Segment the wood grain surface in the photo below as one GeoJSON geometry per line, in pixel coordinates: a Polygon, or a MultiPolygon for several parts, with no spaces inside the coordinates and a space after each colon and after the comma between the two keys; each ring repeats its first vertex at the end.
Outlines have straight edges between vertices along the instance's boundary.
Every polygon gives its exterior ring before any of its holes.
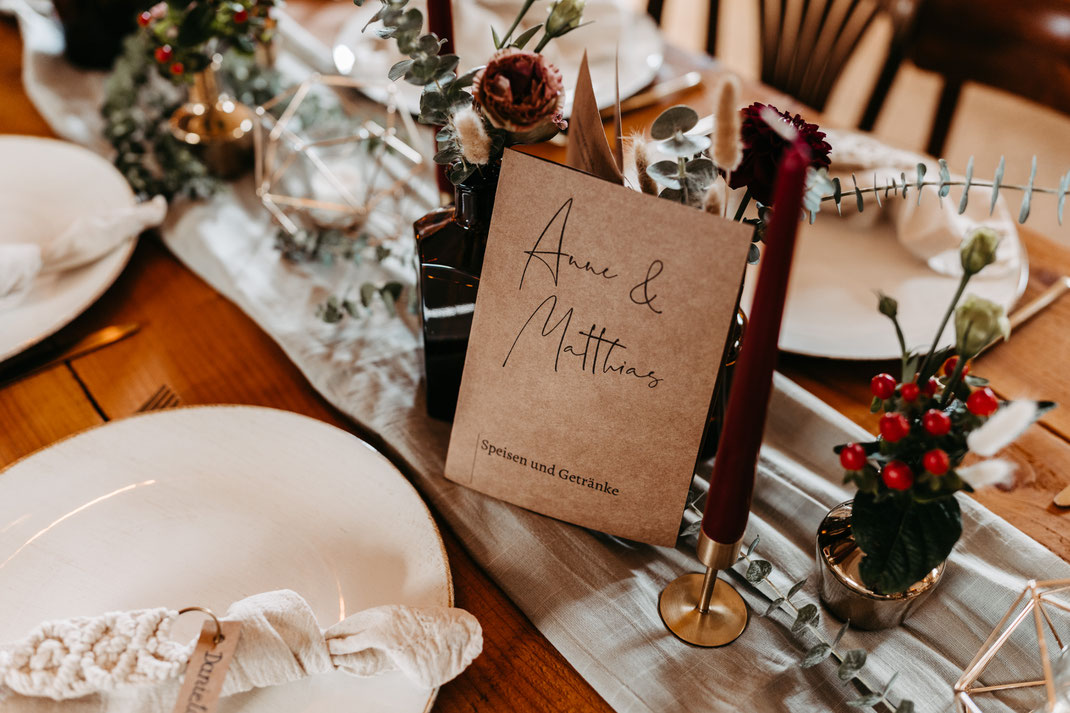
{"type": "MultiPolygon", "coordinates": [[[[270,338],[244,314],[177,261],[152,234],[143,237],[127,269],[104,297],[58,336],[80,336],[110,324],[142,323],[142,331],[128,339],[0,390],[0,467],[70,434],[134,412],[162,384],[168,384],[186,404],[239,403],[289,409],[363,434],[318,396],[270,338]]],[[[1065,369],[1070,347],[1070,298],[1066,298],[1019,329],[1010,340],[979,359],[975,370],[991,379],[994,389],[1004,397],[1041,396],[1066,403],[1005,453],[1020,466],[1014,487],[1005,491],[989,489],[976,494],[978,500],[1065,558],[1070,551],[1070,514],[1051,505],[1051,497],[1070,480],[1070,375],[1065,369]]],[[[484,653],[462,676],[444,687],[435,706],[438,711],[604,711],[610,708],[473,562],[449,530],[440,522],[452,566],[458,605],[472,611],[483,624],[486,639],[484,653]]],[[[868,410],[868,378],[891,365],[878,363],[847,363],[781,354],[780,369],[859,424],[875,431],[876,419],[868,410]]],[[[0,133],[53,135],[29,101],[21,85],[21,42],[12,20],[0,18],[0,133]]],[[[1026,300],[1060,275],[1070,274],[1070,250],[1025,229],[1021,231],[1033,265],[1026,300]]],[[[711,78],[717,73],[714,64],[670,51],[667,74],[698,66],[711,78]]],[[[708,111],[714,102],[708,83],[673,100],[708,111]]],[[[326,31],[337,25],[329,18],[320,17],[305,4],[291,4],[291,10],[326,31]]],[[[627,115],[626,126],[647,126],[664,106],[627,115]]],[[[548,147],[536,152],[559,158],[560,150],[548,147]]],[[[769,98],[770,92],[753,87],[754,95],[769,98]]]]}

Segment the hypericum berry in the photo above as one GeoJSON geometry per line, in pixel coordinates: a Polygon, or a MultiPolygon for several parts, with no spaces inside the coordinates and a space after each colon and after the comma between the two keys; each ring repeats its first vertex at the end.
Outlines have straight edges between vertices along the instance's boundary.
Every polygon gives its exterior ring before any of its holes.
{"type": "Polygon", "coordinates": [[[249,18],[248,11],[243,8],[234,12],[233,19],[235,23],[239,24],[243,24],[247,22],[249,18]]]}
{"type": "MultiPolygon", "coordinates": [[[[947,376],[952,376],[957,366],[959,357],[957,356],[952,356],[946,359],[942,367],[943,374],[947,376]]],[[[967,375],[970,371],[970,364],[967,362],[963,369],[962,375],[967,375]]]]}
{"type": "Polygon", "coordinates": [[[871,381],[871,391],[873,395],[883,400],[889,399],[894,395],[897,382],[894,377],[886,373],[882,373],[873,377],[871,381]]]}
{"type": "Polygon", "coordinates": [[[912,486],[914,479],[913,473],[908,465],[901,461],[891,461],[885,465],[882,474],[882,478],[885,485],[889,488],[895,490],[907,490],[912,486]]]}
{"type": "Polygon", "coordinates": [[[934,436],[943,436],[948,434],[951,428],[951,418],[945,413],[935,409],[930,409],[923,415],[922,424],[926,432],[934,436]]]}
{"type": "Polygon", "coordinates": [[[180,62],[174,62],[170,67],[170,71],[172,74],[177,76],[183,74],[184,70],[184,65],[180,62]]]}
{"type": "Polygon", "coordinates": [[[943,449],[932,449],[924,454],[922,462],[924,469],[935,476],[944,475],[950,469],[950,460],[948,455],[943,449]]]}
{"type": "Polygon", "coordinates": [[[170,45],[163,45],[155,49],[154,55],[157,62],[161,64],[164,64],[170,61],[173,56],[174,52],[170,45]]]}
{"type": "Polygon", "coordinates": [[[988,387],[984,387],[971,393],[966,402],[967,409],[973,414],[986,417],[992,415],[999,407],[999,401],[992,389],[988,387]]]}
{"type": "Polygon", "coordinates": [[[854,471],[862,470],[866,462],[866,454],[864,449],[860,444],[853,443],[845,446],[840,453],[840,461],[841,465],[845,470],[854,471]]]}
{"type": "Polygon", "coordinates": [[[935,377],[930,377],[924,386],[924,390],[927,395],[932,396],[936,394],[939,389],[939,383],[935,377]]]}
{"type": "Polygon", "coordinates": [[[910,428],[910,424],[906,417],[899,413],[895,412],[890,412],[881,417],[879,424],[880,434],[884,440],[893,443],[897,442],[909,434],[910,428]]]}
{"type": "Polygon", "coordinates": [[[151,12],[145,11],[140,13],[137,17],[137,22],[140,27],[147,27],[151,23],[152,17],[151,12]]]}
{"type": "Polygon", "coordinates": [[[920,387],[915,383],[912,382],[903,384],[900,390],[900,393],[903,399],[908,402],[914,402],[920,394],[920,387]]]}

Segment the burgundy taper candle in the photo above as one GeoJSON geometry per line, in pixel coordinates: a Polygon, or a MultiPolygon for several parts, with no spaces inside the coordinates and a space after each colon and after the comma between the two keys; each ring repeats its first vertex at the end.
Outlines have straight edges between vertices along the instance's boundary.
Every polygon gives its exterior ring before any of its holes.
{"type": "Polygon", "coordinates": [[[748,326],[735,370],[702,522],[702,532],[717,543],[733,544],[742,538],[748,520],[758,454],[762,437],[778,349],[778,340],[805,187],[806,171],[810,161],[808,147],[797,143],[787,149],[778,168],[775,186],[772,218],[764,236],[765,247],[748,326]]]}

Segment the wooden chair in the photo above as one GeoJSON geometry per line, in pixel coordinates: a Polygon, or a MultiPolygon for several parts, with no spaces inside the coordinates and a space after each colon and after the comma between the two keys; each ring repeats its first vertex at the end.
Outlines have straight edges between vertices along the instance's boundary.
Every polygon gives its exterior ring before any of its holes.
{"type": "MultiPolygon", "coordinates": [[[[941,156],[963,84],[972,81],[1007,91],[1070,115],[1070,0],[903,0],[914,16],[904,24],[904,32],[894,42],[878,82],[890,85],[903,59],[909,59],[920,68],[942,74],[944,84],[927,146],[928,154],[941,156]]],[[[859,127],[867,130],[872,129],[885,95],[875,93],[859,127]]]]}
{"type": "MultiPolygon", "coordinates": [[[[711,56],[716,54],[717,25],[719,12],[719,0],[709,0],[709,12],[706,38],[706,51],[711,56]]],[[[647,11],[655,21],[656,23],[661,24],[663,10],[664,0],[648,0],[647,11]]]]}

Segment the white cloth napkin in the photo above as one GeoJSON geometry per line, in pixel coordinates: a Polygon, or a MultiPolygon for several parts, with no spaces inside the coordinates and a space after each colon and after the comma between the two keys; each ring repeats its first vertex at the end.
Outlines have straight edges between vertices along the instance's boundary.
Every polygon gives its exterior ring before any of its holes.
{"type": "Polygon", "coordinates": [[[112,251],[122,243],[135,237],[144,230],[161,224],[167,212],[167,201],[161,196],[156,196],[150,200],[123,209],[94,216],[78,218],[60,234],[48,237],[40,243],[4,242],[0,236],[0,309],[14,306],[25,295],[37,275],[68,270],[96,261],[112,251]]]}
{"type": "MultiPolygon", "coordinates": [[[[865,225],[884,220],[890,221],[902,246],[940,274],[958,276],[962,274],[959,251],[963,239],[977,228],[984,226],[993,228],[1002,236],[995,263],[984,270],[984,277],[996,277],[1019,271],[1021,250],[1014,222],[1002,197],[997,200],[994,210],[989,214],[991,190],[983,187],[971,188],[966,211],[960,215],[958,211],[961,188],[955,188],[948,196],[940,198],[937,186],[924,187],[920,202],[912,184],[906,199],[891,197],[878,209],[872,195],[866,195],[866,210],[861,216],[855,212],[853,196],[844,200],[843,213],[846,218],[865,225]]],[[[832,145],[830,175],[839,178],[844,194],[854,189],[853,174],[862,189],[875,184],[883,188],[891,177],[900,182],[903,173],[911,180],[919,163],[927,165],[927,180],[939,175],[938,163],[923,155],[887,146],[871,135],[846,130],[827,130],[827,141],[832,145]]],[[[960,176],[953,176],[953,180],[962,180],[960,176]]]]}
{"type": "MultiPolygon", "coordinates": [[[[232,604],[224,619],[243,622],[239,642],[223,686],[223,697],[339,670],[364,678],[397,669],[421,688],[435,688],[459,675],[482,651],[482,630],[476,618],[464,610],[446,607],[377,606],[354,614],[322,631],[307,601],[292,591],[282,590],[255,595],[232,604]]],[[[43,713],[54,710],[77,711],[113,710],[166,713],[174,703],[193,645],[173,642],[169,635],[179,613],[164,607],[41,623],[21,642],[0,646],[0,705],[6,713],[43,713]]]]}

